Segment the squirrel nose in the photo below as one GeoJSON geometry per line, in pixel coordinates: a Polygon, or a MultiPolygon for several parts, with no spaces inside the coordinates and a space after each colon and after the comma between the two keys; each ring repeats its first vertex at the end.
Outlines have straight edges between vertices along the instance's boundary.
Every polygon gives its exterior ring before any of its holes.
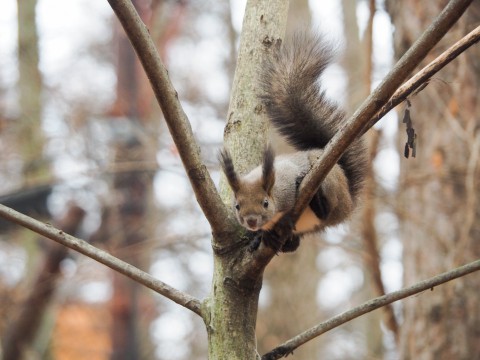
{"type": "Polygon", "coordinates": [[[257,219],[252,218],[248,218],[250,219],[247,219],[247,223],[250,228],[256,228],[257,224],[257,219]]]}

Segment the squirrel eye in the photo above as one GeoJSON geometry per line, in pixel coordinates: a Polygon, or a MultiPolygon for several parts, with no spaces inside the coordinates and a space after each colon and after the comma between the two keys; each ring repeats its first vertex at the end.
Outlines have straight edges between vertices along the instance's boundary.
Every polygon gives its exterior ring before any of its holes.
{"type": "Polygon", "coordinates": [[[240,205],[237,203],[235,206],[235,208],[237,211],[240,210],[240,205]]]}
{"type": "Polygon", "coordinates": [[[269,204],[268,199],[264,199],[263,204],[263,206],[265,209],[268,208],[269,204]]]}

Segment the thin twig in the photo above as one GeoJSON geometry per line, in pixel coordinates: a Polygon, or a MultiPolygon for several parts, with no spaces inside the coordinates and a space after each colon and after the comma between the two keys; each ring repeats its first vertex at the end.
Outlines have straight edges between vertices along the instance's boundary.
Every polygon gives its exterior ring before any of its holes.
{"type": "Polygon", "coordinates": [[[411,94],[429,81],[432,77],[436,73],[470,47],[480,41],[480,25],[478,27],[465,36],[444,52],[420,71],[414,76],[400,87],[396,91],[389,100],[370,121],[365,128],[364,133],[369,129],[391,110],[406,99],[411,94]]]}
{"type": "Polygon", "coordinates": [[[180,104],[177,93],[169,79],[167,70],[161,60],[157,50],[147,28],[139,16],[131,1],[127,0],[107,0],[118,17],[136,52],[148,77],[157,100],[161,108],[171,134],[179,153],[195,194],[197,200],[212,228],[213,233],[229,232],[230,224],[226,208],[220,198],[212,179],[201,159],[199,147],[195,140],[189,121],[180,104]]]}
{"type": "Polygon", "coordinates": [[[201,316],[202,316],[201,305],[199,300],[166,284],[147,273],[115,257],[104,251],[93,246],[82,240],[67,234],[49,224],[46,224],[29,217],[1,204],[0,205],[0,216],[8,220],[16,223],[37,233],[85,255],[103,264],[162,295],[201,316]]]}
{"type": "Polygon", "coordinates": [[[287,356],[301,345],[328,331],[362,315],[397,301],[422,292],[429,289],[433,290],[434,287],[452,280],[480,270],[480,259],[473,262],[433,277],[406,288],[375,298],[317,325],[305,331],[282,344],[263,356],[261,360],[272,360],[287,356]]]}

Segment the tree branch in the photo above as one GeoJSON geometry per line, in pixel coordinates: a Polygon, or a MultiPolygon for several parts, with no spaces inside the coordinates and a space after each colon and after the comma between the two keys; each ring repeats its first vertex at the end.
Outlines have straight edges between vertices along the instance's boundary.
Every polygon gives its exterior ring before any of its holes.
{"type": "Polygon", "coordinates": [[[400,87],[397,90],[390,99],[368,123],[364,129],[364,133],[374,125],[391,110],[402,102],[411,94],[425,84],[427,85],[432,76],[470,47],[480,41],[480,25],[478,27],[465,36],[444,52],[415,75],[400,87]]]}
{"type": "Polygon", "coordinates": [[[291,339],[262,356],[262,360],[272,360],[287,356],[301,345],[328,331],[362,315],[397,301],[419,293],[429,289],[433,290],[434,287],[476,271],[480,270],[480,259],[470,263],[420,282],[414,285],[368,301],[354,308],[336,316],[309,329],[291,339]]]}
{"type": "Polygon", "coordinates": [[[406,78],[434,46],[448,31],[459,18],[473,0],[451,0],[441,13],[399,61],[385,78],[341,129],[335,135],[325,148],[320,158],[303,180],[301,186],[300,193],[292,213],[294,220],[298,217],[310,202],[313,196],[318,190],[322,181],[338,160],[343,152],[354,139],[361,134],[370,120],[389,99],[406,78]]]}
{"type": "Polygon", "coordinates": [[[206,168],[201,159],[199,146],[196,142],[188,119],[184,112],[178,99],[178,95],[169,78],[168,73],[160,58],[158,52],[146,26],[142,21],[130,0],[107,0],[116,14],[131,42],[146,72],[157,100],[161,108],[170,132],[178,150],[197,200],[212,228],[213,234],[227,232],[230,228],[226,209],[206,168]]]}
{"type": "Polygon", "coordinates": [[[186,308],[203,317],[200,301],[192,296],[182,292],[166,284],[147,273],[89,244],[85,241],[71,236],[49,224],[43,223],[0,204],[0,216],[8,220],[16,223],[71,249],[81,253],[103,264],[120,273],[145,286],[186,308]]]}

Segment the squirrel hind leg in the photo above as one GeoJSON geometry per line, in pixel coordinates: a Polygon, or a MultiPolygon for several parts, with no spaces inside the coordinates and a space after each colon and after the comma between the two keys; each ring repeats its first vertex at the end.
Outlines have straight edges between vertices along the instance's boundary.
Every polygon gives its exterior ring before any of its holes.
{"type": "Polygon", "coordinates": [[[331,206],[327,198],[323,193],[322,189],[320,189],[314,196],[309,205],[312,210],[317,217],[322,220],[326,220],[328,217],[331,211],[331,206]]]}

